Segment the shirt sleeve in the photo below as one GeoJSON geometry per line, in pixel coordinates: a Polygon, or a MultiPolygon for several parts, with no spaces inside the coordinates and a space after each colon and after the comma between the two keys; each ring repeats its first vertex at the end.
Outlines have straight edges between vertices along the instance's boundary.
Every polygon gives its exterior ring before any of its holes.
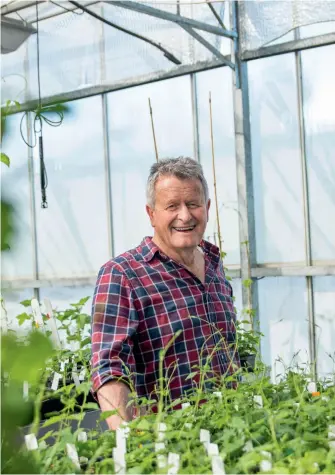
{"type": "Polygon", "coordinates": [[[133,352],[133,343],[132,338],[138,328],[138,316],[134,306],[134,297],[132,288],[124,272],[111,263],[100,269],[93,298],[92,311],[92,356],[92,390],[93,394],[105,383],[112,380],[121,380],[129,384],[135,372],[135,362],[133,352]]]}

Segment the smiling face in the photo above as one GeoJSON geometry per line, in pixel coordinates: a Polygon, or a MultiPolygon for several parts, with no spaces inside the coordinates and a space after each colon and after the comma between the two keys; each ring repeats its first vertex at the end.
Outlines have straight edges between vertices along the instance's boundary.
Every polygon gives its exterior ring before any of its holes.
{"type": "Polygon", "coordinates": [[[147,205],[146,209],[155,232],[154,238],[156,243],[168,254],[182,251],[188,249],[195,249],[199,244],[203,237],[208,219],[208,212],[210,205],[210,200],[206,203],[203,189],[201,183],[198,179],[180,179],[174,176],[163,176],[158,178],[155,187],[155,204],[154,209],[147,205]]]}

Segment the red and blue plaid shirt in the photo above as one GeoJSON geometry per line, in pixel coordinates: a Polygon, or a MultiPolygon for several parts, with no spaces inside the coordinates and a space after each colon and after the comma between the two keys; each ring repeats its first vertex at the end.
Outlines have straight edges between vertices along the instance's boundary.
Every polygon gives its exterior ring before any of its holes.
{"type": "Polygon", "coordinates": [[[146,237],[139,246],[107,262],[100,270],[93,299],[92,318],[92,379],[94,392],[108,381],[121,378],[127,382],[131,377],[139,398],[157,399],[156,390],[159,386],[159,353],[171,343],[165,354],[163,365],[164,376],[169,379],[169,393],[172,401],[186,395],[199,381],[199,365],[204,365],[208,356],[211,360],[210,369],[206,380],[231,374],[241,366],[235,343],[235,325],[236,319],[231,286],[225,276],[218,248],[203,240],[200,245],[204,253],[205,261],[205,284],[184,267],[167,256],[154,244],[151,237],[146,237]],[[181,333],[175,338],[177,331],[181,333]]]}

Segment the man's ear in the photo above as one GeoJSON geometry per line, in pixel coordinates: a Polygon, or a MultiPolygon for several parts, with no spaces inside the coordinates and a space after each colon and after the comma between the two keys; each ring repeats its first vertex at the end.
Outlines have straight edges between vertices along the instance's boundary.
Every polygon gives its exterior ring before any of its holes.
{"type": "Polygon", "coordinates": [[[209,219],[209,211],[211,203],[211,201],[209,198],[206,206],[207,214],[207,223],[209,219]]]}
{"type": "Polygon", "coordinates": [[[152,227],[155,227],[154,222],[155,221],[154,218],[154,210],[148,205],[146,205],[146,211],[149,217],[152,227]]]}

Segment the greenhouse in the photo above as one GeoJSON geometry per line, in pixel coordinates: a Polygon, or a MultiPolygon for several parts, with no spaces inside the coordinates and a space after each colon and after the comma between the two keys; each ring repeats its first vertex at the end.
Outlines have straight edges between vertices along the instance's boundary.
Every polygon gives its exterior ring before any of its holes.
{"type": "MultiPolygon", "coordinates": [[[[2,423],[3,473],[335,473],[335,2],[330,0],[256,0],[240,1],[179,0],[125,1],[3,0],[1,4],[2,186],[1,250],[2,270],[2,405],[8,417],[2,423]],[[107,414],[101,416],[90,386],[91,310],[99,271],[104,264],[140,244],[153,230],[146,208],[146,188],[151,166],[167,158],[189,157],[201,164],[208,185],[211,204],[204,240],[220,248],[226,278],[231,285],[236,313],[237,346],[241,361],[252,348],[253,364],[245,363],[221,386],[207,391],[202,367],[196,394],[174,402],[160,379],[156,409],[121,426],[115,431],[105,431],[107,414]],[[8,440],[22,427],[27,427],[18,458],[8,440]],[[46,400],[59,402],[47,410],[46,400]]],[[[154,404],[147,399],[137,406],[154,404]]],[[[186,379],[193,379],[193,368],[186,379]]]]}

